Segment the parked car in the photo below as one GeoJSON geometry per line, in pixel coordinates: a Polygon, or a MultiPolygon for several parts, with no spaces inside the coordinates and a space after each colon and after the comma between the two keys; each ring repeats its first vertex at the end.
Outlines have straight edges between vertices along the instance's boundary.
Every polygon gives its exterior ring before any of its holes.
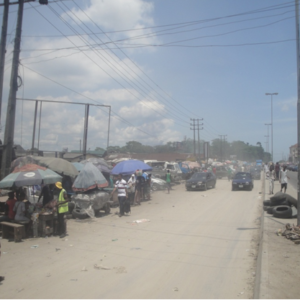
{"type": "Polygon", "coordinates": [[[166,181],[157,177],[156,176],[152,174],[151,179],[151,187],[153,191],[160,190],[165,190],[167,187],[166,181]]]}
{"type": "Polygon", "coordinates": [[[232,179],[232,191],[244,189],[250,190],[250,191],[252,190],[254,186],[253,179],[250,173],[246,172],[237,172],[232,179]]]}
{"type": "Polygon", "coordinates": [[[214,188],[216,184],[216,177],[213,173],[209,172],[195,172],[191,177],[191,178],[186,181],[186,189],[187,191],[192,190],[207,190],[207,188],[214,188]]]}
{"type": "Polygon", "coordinates": [[[295,172],[299,171],[298,170],[298,165],[290,165],[289,170],[295,172]]]}

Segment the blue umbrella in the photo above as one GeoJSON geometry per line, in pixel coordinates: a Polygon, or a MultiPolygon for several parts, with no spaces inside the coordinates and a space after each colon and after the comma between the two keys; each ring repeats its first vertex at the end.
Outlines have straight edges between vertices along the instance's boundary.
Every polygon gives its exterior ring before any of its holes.
{"type": "Polygon", "coordinates": [[[139,160],[127,160],[119,163],[112,169],[111,174],[114,175],[122,174],[123,175],[128,175],[132,174],[136,172],[136,170],[151,171],[152,169],[152,167],[151,167],[145,163],[139,160]]]}

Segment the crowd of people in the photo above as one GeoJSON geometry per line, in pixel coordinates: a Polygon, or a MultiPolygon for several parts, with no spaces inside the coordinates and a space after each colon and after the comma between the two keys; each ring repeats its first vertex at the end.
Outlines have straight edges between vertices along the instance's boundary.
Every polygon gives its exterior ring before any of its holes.
{"type": "Polygon", "coordinates": [[[281,187],[280,191],[285,193],[287,189],[289,176],[287,174],[287,168],[285,165],[281,166],[278,161],[275,165],[272,161],[270,164],[266,163],[264,165],[264,170],[267,180],[269,180],[269,193],[270,195],[274,193],[274,181],[278,180],[280,183],[281,187]]]}
{"type": "Polygon", "coordinates": [[[142,171],[143,170],[138,170],[128,178],[119,174],[115,183],[114,188],[111,194],[111,197],[116,190],[118,192],[119,210],[119,216],[122,217],[126,213],[130,212],[130,207],[133,206],[141,205],[141,200],[151,200],[151,179],[152,175],[142,171]]]}

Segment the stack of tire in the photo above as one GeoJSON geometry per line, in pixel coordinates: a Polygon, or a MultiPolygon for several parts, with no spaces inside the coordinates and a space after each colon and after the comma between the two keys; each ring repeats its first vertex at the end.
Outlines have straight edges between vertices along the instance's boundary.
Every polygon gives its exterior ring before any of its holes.
{"type": "Polygon", "coordinates": [[[274,196],[270,197],[270,200],[265,200],[263,209],[269,214],[270,214],[277,218],[291,218],[297,215],[297,204],[297,200],[288,194],[280,192],[279,192],[274,195],[274,196]]]}

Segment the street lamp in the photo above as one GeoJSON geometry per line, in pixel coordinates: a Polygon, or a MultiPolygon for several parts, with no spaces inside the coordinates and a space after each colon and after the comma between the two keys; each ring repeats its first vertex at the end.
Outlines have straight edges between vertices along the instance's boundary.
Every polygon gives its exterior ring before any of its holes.
{"type": "Polygon", "coordinates": [[[272,157],[272,161],[274,160],[273,151],[273,103],[272,101],[273,95],[278,95],[278,93],[265,93],[265,95],[269,96],[270,94],[271,98],[271,141],[272,157]]]}
{"type": "Polygon", "coordinates": [[[267,136],[264,137],[267,137],[267,152],[269,152],[269,126],[272,124],[270,123],[265,123],[266,126],[268,126],[267,129],[267,136]]]}

